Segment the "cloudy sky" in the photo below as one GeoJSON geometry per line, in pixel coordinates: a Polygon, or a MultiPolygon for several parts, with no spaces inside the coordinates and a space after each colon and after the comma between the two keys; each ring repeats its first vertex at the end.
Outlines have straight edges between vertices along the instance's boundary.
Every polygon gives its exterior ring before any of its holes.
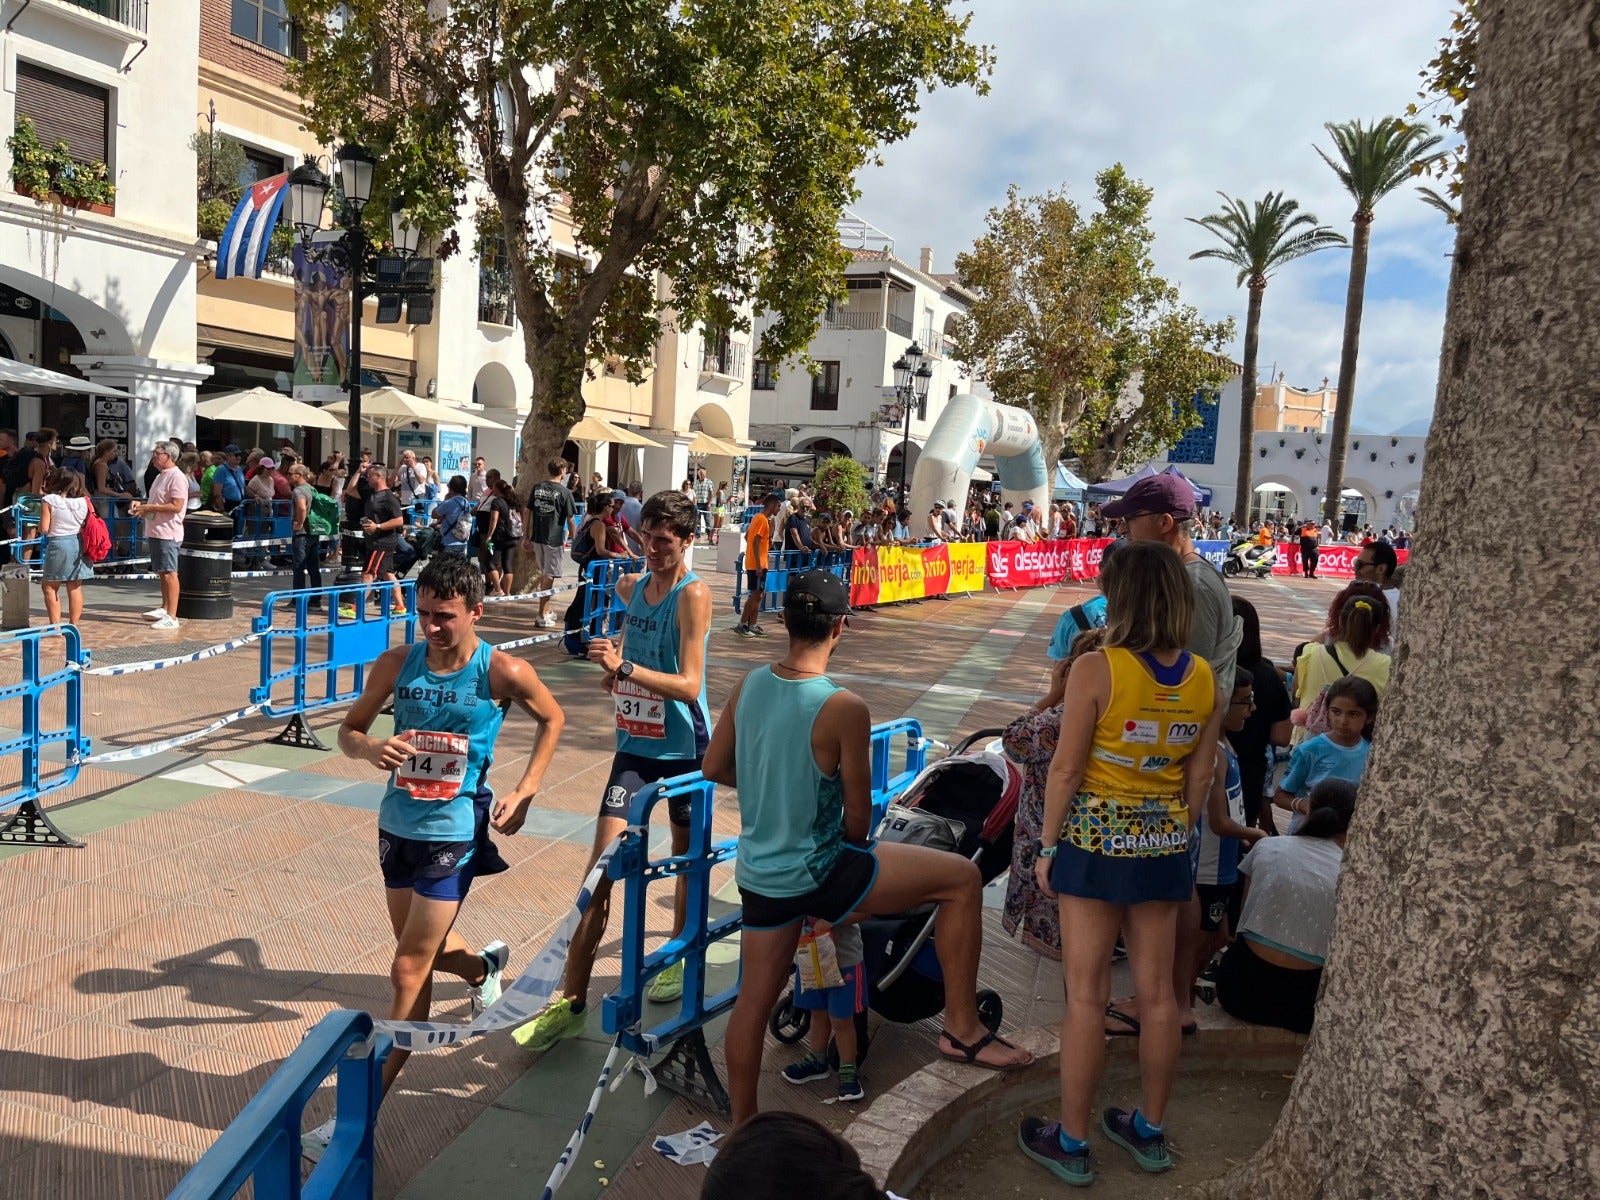
{"type": "MultiPolygon", "coordinates": [[[[1084,203],[1092,203],[1094,174],[1117,160],[1153,188],[1156,266],[1208,317],[1236,316],[1242,340],[1245,295],[1227,264],[1187,257],[1214,241],[1183,218],[1216,211],[1219,190],[1252,200],[1279,189],[1348,237],[1353,205],[1312,147],[1331,145],[1322,123],[1402,113],[1450,20],[1447,0],[974,0],[972,38],[995,47],[997,62],[988,97],[944,90],[927,97],[914,135],[885,152],[885,165],[864,172],[858,213],[894,236],[898,255],[914,263],[921,244],[934,246],[936,270],[949,271],[1013,181],[1027,194],[1065,185],[1084,203]]],[[[1452,236],[1446,222],[1407,186],[1387,196],[1376,209],[1357,384],[1355,425],[1386,433],[1432,414],[1452,236]]],[[[1290,264],[1273,277],[1265,296],[1259,370],[1264,383],[1275,363],[1292,385],[1314,387],[1337,374],[1349,253],[1334,249],[1290,264]]]]}

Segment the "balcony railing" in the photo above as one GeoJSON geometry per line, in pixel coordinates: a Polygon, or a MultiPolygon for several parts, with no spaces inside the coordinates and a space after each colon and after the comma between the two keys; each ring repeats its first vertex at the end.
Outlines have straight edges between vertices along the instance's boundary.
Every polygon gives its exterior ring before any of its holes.
{"type": "Polygon", "coordinates": [[[482,323],[509,326],[513,324],[513,305],[509,282],[498,272],[480,269],[478,307],[478,321],[482,323]]]}
{"type": "Polygon", "coordinates": [[[891,313],[887,319],[887,329],[902,336],[910,337],[912,333],[912,324],[910,320],[891,313]]]}
{"type": "Polygon", "coordinates": [[[825,314],[823,324],[825,329],[848,331],[864,331],[882,328],[882,313],[878,310],[866,310],[839,309],[829,311],[825,314]]]}
{"type": "Polygon", "coordinates": [[[746,375],[747,347],[741,343],[729,343],[713,349],[706,350],[703,355],[701,370],[703,374],[714,374],[742,380],[746,375]]]}
{"type": "Polygon", "coordinates": [[[148,0],[62,0],[62,2],[116,22],[142,34],[147,33],[148,13],[148,0]]]}

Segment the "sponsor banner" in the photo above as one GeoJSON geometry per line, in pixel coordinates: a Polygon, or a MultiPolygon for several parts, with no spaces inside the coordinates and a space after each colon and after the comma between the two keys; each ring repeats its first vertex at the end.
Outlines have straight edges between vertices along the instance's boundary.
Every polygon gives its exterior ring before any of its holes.
{"type": "Polygon", "coordinates": [[[879,573],[878,556],[881,548],[869,547],[856,547],[852,553],[852,567],[850,583],[850,604],[856,607],[875,605],[879,602],[879,573]]]}
{"type": "MultiPolygon", "coordinates": [[[[1316,569],[1317,576],[1333,579],[1354,579],[1353,563],[1363,547],[1344,544],[1331,544],[1319,547],[1316,569]]],[[[1299,541],[1278,543],[1278,560],[1273,574],[1298,575],[1302,573],[1299,541]]],[[[1402,549],[1396,551],[1398,563],[1404,565],[1408,559],[1408,550],[1402,549]]]]}
{"type": "Polygon", "coordinates": [[[927,594],[924,589],[923,551],[918,547],[878,547],[878,603],[889,603],[922,598],[927,594]]]}
{"type": "Polygon", "coordinates": [[[950,557],[947,543],[920,549],[923,583],[923,596],[933,596],[947,594],[949,590],[950,572],[950,557]]]}
{"type": "Polygon", "coordinates": [[[985,584],[986,546],[982,543],[952,543],[947,546],[950,568],[948,593],[964,593],[982,591],[985,584]]]}
{"type": "Polygon", "coordinates": [[[989,583],[998,588],[1020,588],[1042,586],[1096,578],[1104,548],[1113,540],[1108,538],[1075,538],[1050,540],[1032,544],[1010,541],[986,543],[986,572],[989,583]]]}
{"type": "Polygon", "coordinates": [[[1197,551],[1220,572],[1230,546],[1229,542],[1225,540],[1199,540],[1194,543],[1197,551]]]}

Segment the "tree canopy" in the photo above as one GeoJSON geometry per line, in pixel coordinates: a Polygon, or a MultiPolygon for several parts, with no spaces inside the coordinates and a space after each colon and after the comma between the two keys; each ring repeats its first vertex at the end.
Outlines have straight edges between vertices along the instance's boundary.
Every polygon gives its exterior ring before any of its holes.
{"type": "Polygon", "coordinates": [[[1220,353],[1233,331],[1233,322],[1208,323],[1154,270],[1149,212],[1153,191],[1116,164],[1096,175],[1097,211],[1087,215],[1064,190],[1026,198],[1013,185],[1005,205],[989,211],[984,234],[955,262],[963,284],[974,296],[955,336],[957,358],[983,377],[1000,401],[1030,408],[1039,421],[1047,462],[1056,462],[1067,439],[1099,478],[1125,463],[1161,450],[1199,420],[1194,395],[1218,387],[1230,370],[1220,353]]]}
{"type": "Polygon", "coordinates": [[[380,156],[375,208],[393,197],[450,253],[458,214],[476,203],[479,231],[500,235],[536,392],[523,457],[550,452],[582,411],[581,386],[587,364],[608,357],[622,360],[632,380],[643,378],[667,315],[679,323],[743,328],[750,305],[770,314],[759,353],[773,361],[805,350],[828,299],[840,290],[844,255],[834,231],[839,212],[856,197],[855,175],[883,146],[909,134],[922,90],[941,85],[986,88],[990,53],[966,40],[968,17],[953,14],[948,0],[453,0],[446,10],[425,0],[289,0],[304,33],[306,60],[290,67],[318,137],[363,142],[380,156]],[[556,235],[566,223],[587,260],[558,257],[556,235]]]}

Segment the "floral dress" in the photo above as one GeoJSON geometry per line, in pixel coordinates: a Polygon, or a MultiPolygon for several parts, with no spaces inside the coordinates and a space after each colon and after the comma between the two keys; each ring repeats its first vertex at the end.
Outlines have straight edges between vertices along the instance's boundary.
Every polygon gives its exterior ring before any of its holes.
{"type": "Polygon", "coordinates": [[[1036,952],[1058,961],[1062,958],[1057,900],[1041,892],[1035,877],[1035,864],[1041,836],[1048,771],[1059,740],[1062,709],[1060,705],[1044,710],[1031,710],[1008,725],[1002,739],[1005,752],[1022,767],[1024,782],[1015,822],[1015,840],[1002,920],[1005,931],[1036,952]]]}

